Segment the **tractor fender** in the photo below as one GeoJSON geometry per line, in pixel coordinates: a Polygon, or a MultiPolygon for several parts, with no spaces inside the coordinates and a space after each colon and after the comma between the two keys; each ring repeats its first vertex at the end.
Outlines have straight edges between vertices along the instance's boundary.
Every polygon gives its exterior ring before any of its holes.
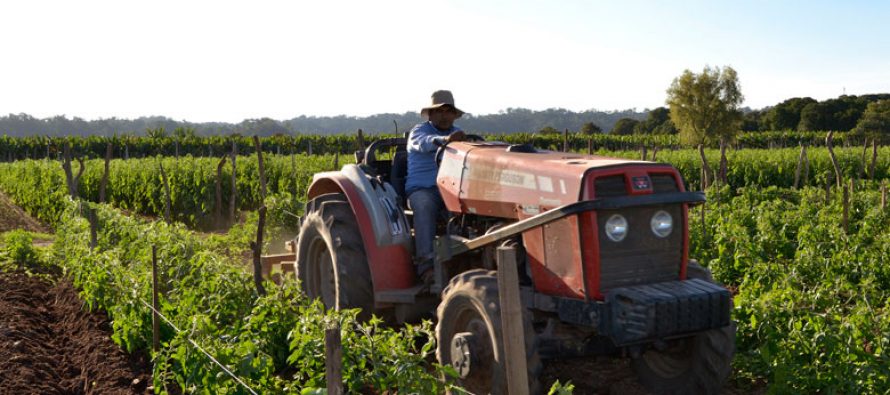
{"type": "Polygon", "coordinates": [[[405,289],[414,285],[415,273],[412,258],[412,249],[413,243],[408,223],[403,211],[398,205],[395,191],[389,184],[372,181],[357,165],[347,164],[339,171],[324,172],[315,174],[307,194],[307,200],[328,193],[341,193],[345,195],[358,223],[370,270],[375,292],[393,289],[405,289]]]}

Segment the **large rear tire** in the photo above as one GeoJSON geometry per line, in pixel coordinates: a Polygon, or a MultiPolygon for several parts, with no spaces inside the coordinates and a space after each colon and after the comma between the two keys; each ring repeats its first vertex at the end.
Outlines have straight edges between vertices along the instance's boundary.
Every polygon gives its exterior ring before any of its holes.
{"type": "MultiPolygon", "coordinates": [[[[479,269],[475,269],[460,274],[453,278],[443,293],[443,297],[437,312],[438,322],[436,326],[437,354],[438,361],[443,365],[454,367],[460,375],[457,384],[474,394],[507,394],[506,370],[504,354],[496,272],[479,269]]],[[[536,335],[532,327],[530,314],[525,310],[523,316],[527,365],[530,394],[541,394],[541,386],[538,378],[543,368],[541,360],[538,353],[536,335]]]]}
{"type": "MultiPolygon", "coordinates": [[[[661,394],[718,394],[722,388],[731,372],[731,363],[735,350],[735,324],[731,323],[725,327],[706,331],[685,339],[675,341],[663,350],[650,349],[632,361],[632,365],[641,383],[654,393],[661,394]]],[[[690,262],[687,271],[688,278],[695,278],[713,282],[710,271],[695,262],[690,262]]]]}
{"type": "Polygon", "coordinates": [[[359,319],[368,320],[374,311],[374,297],[370,273],[360,232],[356,219],[344,194],[334,193],[318,196],[307,204],[305,214],[298,239],[296,273],[308,297],[313,298],[320,298],[326,307],[339,309],[362,308],[359,319]]]}

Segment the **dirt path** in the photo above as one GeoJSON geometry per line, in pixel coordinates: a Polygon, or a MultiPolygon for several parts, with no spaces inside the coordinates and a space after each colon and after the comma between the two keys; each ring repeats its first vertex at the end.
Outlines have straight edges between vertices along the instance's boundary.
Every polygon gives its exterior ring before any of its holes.
{"type": "Polygon", "coordinates": [[[151,383],[151,366],[144,358],[127,356],[110,338],[111,331],[107,317],[103,314],[93,314],[82,311],[83,304],[68,281],[60,281],[56,284],[40,279],[19,274],[0,273],[0,394],[132,394],[151,393],[146,389],[151,383]]]}
{"type": "Polygon", "coordinates": [[[30,216],[19,207],[13,204],[11,200],[2,192],[0,192],[0,232],[2,232],[19,229],[35,232],[47,233],[49,229],[30,216]]]}

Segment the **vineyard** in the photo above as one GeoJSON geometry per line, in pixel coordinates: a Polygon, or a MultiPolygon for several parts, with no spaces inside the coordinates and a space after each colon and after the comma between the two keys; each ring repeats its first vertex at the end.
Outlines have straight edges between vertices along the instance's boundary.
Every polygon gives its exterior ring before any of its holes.
{"type": "MultiPolygon", "coordinates": [[[[179,157],[189,155],[197,157],[215,157],[231,152],[233,148],[239,153],[248,154],[255,153],[255,145],[251,137],[243,136],[173,137],[165,135],[145,136],[125,135],[105,137],[101,136],[81,137],[11,137],[4,135],[0,137],[0,161],[10,162],[23,159],[60,159],[65,145],[70,145],[72,150],[86,158],[104,158],[110,146],[116,152],[115,156],[128,159],[159,155],[179,157]]],[[[676,149],[680,144],[679,137],[675,135],[644,134],[638,135],[610,135],[606,134],[586,135],[575,133],[557,134],[514,133],[510,134],[486,134],[487,139],[519,144],[528,143],[540,148],[576,151],[591,149],[612,151],[638,149],[644,146],[676,149]]],[[[360,144],[398,136],[381,134],[362,136],[341,134],[337,135],[278,135],[261,138],[264,151],[280,155],[284,154],[301,153],[309,155],[337,153],[351,155],[360,144]]],[[[824,146],[826,132],[780,131],[776,132],[750,132],[739,135],[735,147],[740,148],[767,148],[807,146],[824,146]]],[[[862,137],[846,132],[834,134],[835,144],[845,146],[862,144],[862,137]]]]}
{"type": "MultiPolygon", "coordinates": [[[[0,139],[0,178],[0,190],[30,214],[55,229],[52,247],[33,247],[28,232],[8,232],[0,250],[0,269],[13,272],[43,272],[54,266],[71,280],[89,310],[106,312],[112,323],[113,341],[129,353],[148,353],[153,361],[152,387],[155,393],[320,393],[325,386],[325,329],[340,328],[343,345],[343,379],[348,393],[440,393],[451,387],[439,378],[456,375],[452,368],[435,365],[435,337],[431,322],[394,329],[378,319],[360,323],[355,310],[325,311],[320,303],[304,298],[294,281],[265,285],[266,294],[259,292],[244,261],[257,227],[259,206],[268,211],[264,252],[280,248],[280,241],[294,237],[312,175],[353,161],[351,154],[361,143],[353,136],[274,136],[262,140],[265,197],[258,177],[260,163],[251,138],[177,138],[120,137],[0,139]],[[161,314],[170,321],[160,324],[160,350],[152,351],[152,260],[158,264],[161,314]],[[62,165],[66,143],[80,162],[70,160],[76,185],[73,192],[62,165]],[[226,375],[208,356],[230,371],[226,375]],[[111,145],[114,159],[104,160],[111,145]]],[[[690,212],[690,254],[733,292],[737,335],[731,387],[741,393],[766,390],[773,393],[885,393],[890,391],[890,266],[890,211],[885,184],[890,177],[890,147],[866,147],[842,134],[835,137],[834,160],[825,145],[825,134],[772,132],[744,135],[727,154],[726,179],[706,188],[708,203],[690,212]],[[804,163],[800,145],[809,146],[804,163]]],[[[692,191],[700,188],[703,172],[698,150],[680,148],[675,136],[611,136],[511,135],[501,139],[547,148],[639,159],[641,155],[676,166],[692,191]]],[[[720,163],[720,151],[711,147],[704,152],[711,164],[720,163]]],[[[575,390],[580,393],[608,390],[581,383],[575,390]]],[[[571,391],[557,382],[553,391],[571,391]]]]}

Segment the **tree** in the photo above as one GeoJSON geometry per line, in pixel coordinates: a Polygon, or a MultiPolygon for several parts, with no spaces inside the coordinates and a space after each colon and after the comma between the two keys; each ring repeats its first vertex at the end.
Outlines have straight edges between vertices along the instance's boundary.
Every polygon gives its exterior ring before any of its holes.
{"type": "Polygon", "coordinates": [[[802,131],[836,130],[833,114],[834,112],[831,104],[827,102],[816,102],[808,104],[800,111],[800,121],[796,129],[802,131]]]}
{"type": "MultiPolygon", "coordinates": [[[[675,78],[667,92],[668,96],[666,102],[670,109],[670,118],[679,131],[681,142],[692,145],[698,145],[704,171],[703,186],[707,186],[709,169],[702,145],[712,142],[719,142],[722,151],[728,142],[732,141],[738,132],[742,116],[739,107],[743,100],[736,71],[727,65],[722,69],[718,67],[713,68],[705,67],[700,75],[686,69],[679,77],[675,78]]],[[[721,174],[723,166],[721,159],[721,174]]]]}
{"type": "Polygon", "coordinates": [[[560,134],[562,133],[558,130],[550,126],[545,126],[545,127],[541,129],[536,133],[540,134],[545,135],[551,134],[549,135],[556,134],[560,134]]]}
{"type": "Polygon", "coordinates": [[[670,118],[680,131],[681,142],[696,145],[712,142],[729,142],[738,132],[742,115],[739,107],[743,99],[736,71],[728,66],[723,69],[706,67],[700,75],[687,70],[674,80],[667,92],[668,96],[666,102],[670,109],[670,118]]]}
{"type": "Polygon", "coordinates": [[[767,110],[763,120],[765,128],[769,130],[796,130],[800,122],[802,109],[810,104],[817,103],[817,101],[809,97],[795,98],[788,99],[767,110]]]}
{"type": "Polygon", "coordinates": [[[616,122],[614,126],[609,133],[615,135],[629,135],[633,134],[635,128],[640,121],[634,119],[628,118],[621,118],[616,122]]]}
{"type": "Polygon", "coordinates": [[[670,115],[669,110],[665,107],[660,107],[650,110],[646,119],[635,126],[634,134],[671,134],[676,133],[676,128],[670,120],[670,115]]]}
{"type": "Polygon", "coordinates": [[[887,99],[869,103],[863,115],[854,129],[853,132],[859,135],[863,135],[883,142],[890,140],[890,99],[887,99]]]}
{"type": "Polygon", "coordinates": [[[592,135],[602,133],[602,131],[601,127],[596,124],[592,122],[588,122],[586,123],[585,123],[581,126],[580,133],[586,135],[592,135]]]}
{"type": "Polygon", "coordinates": [[[744,112],[743,119],[741,127],[742,131],[747,132],[754,132],[766,130],[765,128],[764,117],[765,112],[760,110],[749,110],[744,112]]]}

